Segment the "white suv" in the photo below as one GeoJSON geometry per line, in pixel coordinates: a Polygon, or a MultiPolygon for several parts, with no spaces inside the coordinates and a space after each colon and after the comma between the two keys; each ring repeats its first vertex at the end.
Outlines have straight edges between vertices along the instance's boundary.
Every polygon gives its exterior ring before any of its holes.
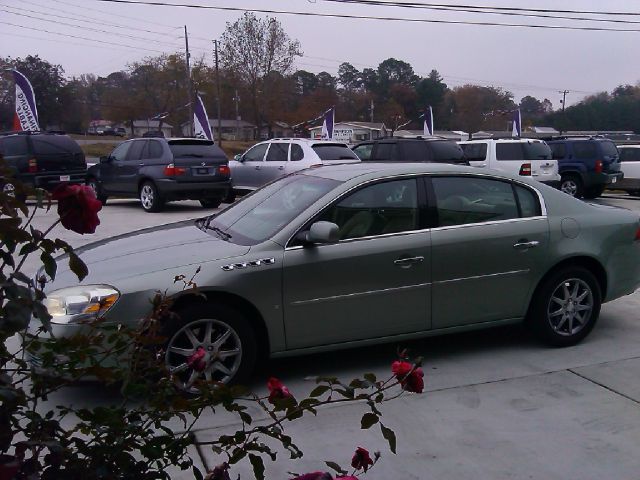
{"type": "Polygon", "coordinates": [[[275,138],[255,145],[241,155],[236,155],[234,159],[229,162],[234,192],[241,193],[254,190],[277,178],[296,171],[316,165],[360,162],[359,158],[345,143],[299,138],[275,138]]]}
{"type": "Polygon", "coordinates": [[[560,176],[558,170],[558,161],[552,159],[552,154],[549,146],[543,141],[535,139],[491,139],[464,141],[458,142],[464,151],[466,160],[473,166],[505,171],[516,175],[529,176],[545,184],[558,188],[560,183],[560,176]]]}

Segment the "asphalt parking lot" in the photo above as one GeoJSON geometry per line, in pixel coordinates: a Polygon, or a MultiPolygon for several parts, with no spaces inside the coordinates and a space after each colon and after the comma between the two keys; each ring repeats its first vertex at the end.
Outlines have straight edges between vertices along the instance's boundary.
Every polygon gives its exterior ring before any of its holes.
{"type": "MultiPolygon", "coordinates": [[[[303,459],[292,464],[285,455],[278,456],[278,463],[267,464],[267,479],[285,479],[288,471],[304,472],[325,469],[325,459],[348,465],[353,449],[360,445],[372,451],[380,450],[384,457],[366,478],[379,479],[638,479],[640,473],[640,292],[604,305],[597,327],[585,341],[573,348],[555,349],[542,346],[518,326],[420,340],[405,344],[414,354],[424,356],[425,391],[422,395],[407,394],[382,406],[385,424],[395,430],[398,438],[398,455],[391,454],[377,429],[360,430],[360,417],[365,410],[358,405],[335,407],[319,412],[318,418],[305,418],[286,427],[305,453],[303,459]]],[[[388,376],[398,345],[388,345],[272,361],[255,377],[255,388],[262,389],[267,375],[278,376],[294,394],[302,396],[313,388],[306,376],[334,375],[347,380],[368,371],[380,377],[388,376]]],[[[101,224],[94,235],[83,236],[57,228],[51,233],[77,246],[136,229],[203,216],[211,211],[192,201],[170,203],[164,213],[148,214],[133,200],[113,200],[100,212],[101,224]]],[[[49,399],[54,404],[73,402],[93,404],[109,400],[114,392],[78,385],[49,399]]],[[[230,428],[229,417],[210,415],[198,420],[197,439],[206,440],[230,428]]],[[[608,193],[596,202],[640,211],[640,199],[608,193]]],[[[46,228],[56,216],[42,212],[35,217],[35,227],[46,228]]],[[[205,452],[200,461],[211,468],[220,460],[205,452]]],[[[251,479],[247,466],[233,471],[251,479]]],[[[32,273],[38,261],[28,262],[25,273],[32,273]]]]}

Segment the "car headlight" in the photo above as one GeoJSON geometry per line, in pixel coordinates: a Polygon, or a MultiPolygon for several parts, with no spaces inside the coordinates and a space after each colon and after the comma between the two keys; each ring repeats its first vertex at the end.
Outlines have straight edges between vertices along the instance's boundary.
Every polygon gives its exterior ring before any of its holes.
{"type": "Polygon", "coordinates": [[[66,323],[73,320],[89,317],[98,317],[106,313],[116,302],[120,296],[120,292],[112,286],[106,285],[87,285],[61,289],[49,293],[43,302],[51,316],[54,323],[66,323]]]}

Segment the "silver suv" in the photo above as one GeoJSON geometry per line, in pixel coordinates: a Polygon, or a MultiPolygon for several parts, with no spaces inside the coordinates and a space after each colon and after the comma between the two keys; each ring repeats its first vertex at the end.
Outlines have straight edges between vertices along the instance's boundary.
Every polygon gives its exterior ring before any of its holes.
{"type": "Polygon", "coordinates": [[[256,189],[275,179],[290,173],[310,167],[326,164],[355,163],[360,161],[357,155],[344,143],[298,138],[276,138],[256,144],[241,155],[237,155],[229,164],[231,171],[234,193],[245,193],[256,189]]]}

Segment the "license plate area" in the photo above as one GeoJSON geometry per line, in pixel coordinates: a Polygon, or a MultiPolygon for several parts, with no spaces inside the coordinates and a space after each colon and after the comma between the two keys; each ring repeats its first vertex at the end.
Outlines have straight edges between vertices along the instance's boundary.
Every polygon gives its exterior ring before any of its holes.
{"type": "Polygon", "coordinates": [[[192,168],[192,174],[197,176],[210,175],[214,174],[213,169],[208,167],[194,167],[196,168],[192,168]]]}
{"type": "Polygon", "coordinates": [[[61,182],[69,182],[71,179],[70,175],[60,175],[59,180],[61,182]]]}

